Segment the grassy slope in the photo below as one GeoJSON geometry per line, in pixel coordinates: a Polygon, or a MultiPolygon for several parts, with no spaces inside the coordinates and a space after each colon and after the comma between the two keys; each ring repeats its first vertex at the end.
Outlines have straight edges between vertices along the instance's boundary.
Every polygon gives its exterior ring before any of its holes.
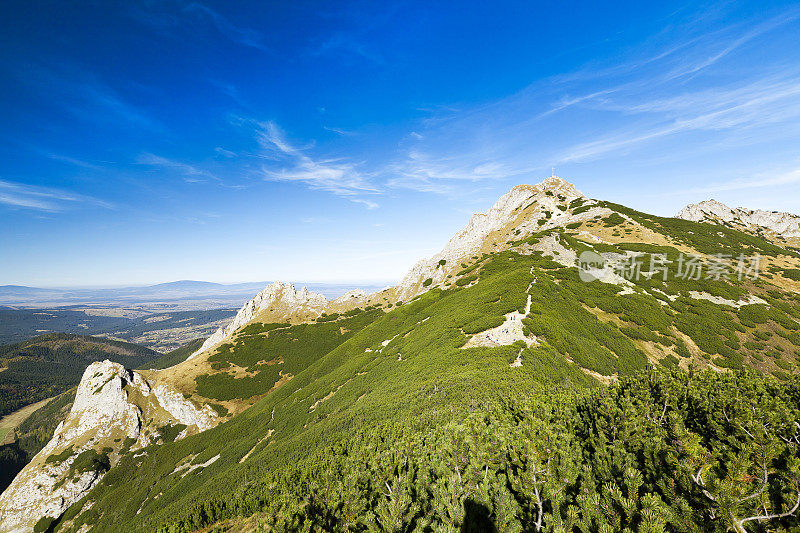
{"type": "MultiPolygon", "coordinates": [[[[443,292],[434,290],[386,314],[373,314],[377,319],[297,374],[292,380],[232,420],[202,435],[148,451],[147,457],[125,458],[89,497],[101,500],[100,506],[108,510],[99,518],[89,513],[85,519],[98,520],[100,529],[121,523],[145,529],[175,516],[199,497],[235,491],[245,477],[253,479],[269,471],[282,468],[312,454],[321,447],[341,440],[356,429],[400,417],[424,428],[449,415],[451,406],[468,405],[469,401],[514,392],[526,393],[543,382],[589,386],[595,381],[545,347],[526,350],[523,368],[509,367],[519,351],[519,346],[460,350],[467,338],[459,329],[485,316],[499,316],[524,307],[527,288],[533,279],[530,270],[537,260],[517,255],[514,267],[487,271],[479,284],[468,288],[443,292]],[[172,473],[177,463],[188,458],[199,464],[219,454],[220,458],[211,465],[184,478],[172,473]],[[131,483],[137,472],[145,475],[131,483]],[[250,452],[248,459],[240,465],[239,461],[250,452]],[[156,501],[151,496],[163,492],[156,501]],[[144,501],[141,514],[135,514],[144,501]],[[264,440],[270,429],[273,436],[264,440]]],[[[327,323],[308,327],[327,328],[327,323]]]]}
{"type": "Polygon", "coordinates": [[[157,359],[146,362],[138,367],[140,369],[163,369],[173,366],[182,362],[201,346],[206,338],[198,338],[188,343],[183,346],[158,357],[157,359]]]}
{"type": "Polygon", "coordinates": [[[14,442],[0,447],[0,490],[1,492],[11,482],[16,475],[49,441],[52,437],[56,426],[67,416],[75,395],[74,389],[61,394],[28,416],[16,429],[16,438],[14,442]]]}
{"type": "MultiPolygon", "coordinates": [[[[308,345],[294,364],[292,380],[265,396],[247,411],[216,428],[178,442],[148,449],[146,455],[125,457],[85,499],[69,510],[63,524],[95,523],[98,531],[113,530],[123,523],[128,530],[148,530],[176,520],[195,504],[215,499],[237,500],[249,481],[286,469],[360,430],[384,424],[399,424],[412,432],[422,432],[471,409],[475,405],[498,398],[550,394],[597,385],[580,367],[600,375],[631,375],[647,367],[649,361],[674,368],[682,360],[733,367],[749,364],[783,377],[797,370],[797,336],[800,302],[798,295],[776,288],[765,279],[748,283],[707,280],[641,280],[632,294],[620,295],[620,286],[578,282],[575,268],[565,268],[539,256],[505,252],[482,258],[462,279],[476,279],[464,288],[431,291],[387,313],[370,311],[332,323],[361,320],[348,335],[326,323],[306,326],[302,338],[320,338],[308,345]],[[460,350],[476,322],[494,323],[506,313],[523,308],[528,293],[535,303],[524,325],[544,342],[523,350],[523,367],[510,368],[522,345],[460,350]],[[750,305],[738,310],[687,297],[690,289],[736,300],[750,291],[761,295],[770,305],[750,305]],[[184,477],[172,471],[182,462],[202,463],[219,456],[213,463],[184,477]],[[84,503],[95,501],[91,510],[81,513],[84,503]]],[[[231,363],[249,372],[246,378],[220,374],[197,380],[203,394],[216,399],[228,388],[234,394],[264,394],[278,378],[270,345],[296,341],[286,329],[254,328],[214,357],[220,371],[230,372],[231,363]],[[262,371],[265,378],[252,388],[262,371]]],[[[680,243],[706,253],[738,249],[777,255],[784,253],[767,242],[733,230],[712,234],[706,225],[652,217],[618,208],[658,232],[674,233],[680,243]]],[[[575,239],[576,231],[555,231],[563,244],[578,251],[593,246],[575,239]]],[[[599,251],[620,251],[637,245],[593,245],[599,251]]],[[[638,244],[638,251],[676,252],[638,244]]],[[[539,236],[526,241],[534,246],[539,236]]]]}

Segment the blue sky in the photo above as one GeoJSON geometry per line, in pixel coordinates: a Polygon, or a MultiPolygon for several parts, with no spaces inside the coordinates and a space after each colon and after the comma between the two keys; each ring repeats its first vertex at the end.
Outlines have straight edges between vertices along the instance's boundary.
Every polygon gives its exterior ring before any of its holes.
{"type": "Polygon", "coordinates": [[[474,211],[484,210],[515,184],[539,182],[552,168],[587,194],[662,215],[672,215],[685,204],[713,197],[730,204],[800,213],[800,6],[793,2],[627,2],[623,3],[537,2],[34,2],[6,1],[0,37],[0,283],[48,286],[137,284],[190,278],[226,282],[254,280],[396,281],[417,259],[437,251],[474,211]]]}

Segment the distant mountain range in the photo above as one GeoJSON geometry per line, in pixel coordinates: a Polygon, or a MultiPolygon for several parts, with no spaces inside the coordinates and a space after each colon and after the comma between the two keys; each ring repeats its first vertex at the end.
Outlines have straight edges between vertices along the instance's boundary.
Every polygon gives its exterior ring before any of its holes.
{"type": "MultiPolygon", "coordinates": [[[[153,285],[105,288],[44,288],[15,285],[0,285],[0,305],[10,306],[35,307],[95,304],[119,304],[127,305],[160,302],[171,302],[185,300],[199,300],[213,298],[221,301],[212,307],[238,306],[268,285],[266,281],[226,284],[203,281],[181,280],[153,285]]],[[[383,286],[367,285],[353,285],[317,283],[308,285],[309,288],[325,294],[330,297],[336,297],[357,286],[366,289],[377,289],[383,286]]]]}
{"type": "Polygon", "coordinates": [[[24,300],[30,298],[48,298],[75,301],[83,301],[133,299],[140,300],[147,297],[155,297],[160,299],[194,297],[212,295],[229,295],[240,292],[251,294],[255,290],[263,288],[268,282],[256,282],[233,284],[228,285],[203,281],[185,280],[145,286],[115,287],[109,288],[44,288],[16,285],[6,285],[0,286],[0,301],[9,304],[19,303],[24,305],[24,300]]]}

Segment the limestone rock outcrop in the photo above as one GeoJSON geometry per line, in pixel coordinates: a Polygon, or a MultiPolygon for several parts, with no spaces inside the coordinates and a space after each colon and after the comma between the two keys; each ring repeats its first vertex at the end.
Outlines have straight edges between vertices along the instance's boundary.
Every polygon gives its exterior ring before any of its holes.
{"type": "Polygon", "coordinates": [[[158,438],[158,428],[178,423],[187,426],[180,436],[201,431],[213,426],[217,416],[209,406],[198,408],[179,393],[162,384],[152,385],[138,372],[126,369],[122,365],[106,360],[88,366],[77,389],[74,403],[66,419],[57,427],[51,440],[17,476],[0,497],[0,532],[30,532],[38,520],[44,517],[56,518],[93,488],[102,478],[108,468],[114,465],[122,454],[146,446],[158,438]]]}
{"type": "Polygon", "coordinates": [[[305,286],[299,292],[292,283],[273,282],[244,305],[238,312],[229,325],[220,328],[209,337],[198,350],[188,358],[191,359],[203,352],[220,344],[236,331],[264,313],[268,313],[273,320],[288,320],[294,318],[306,318],[319,316],[327,306],[328,301],[323,295],[309,291],[305,286]]]}
{"type": "Polygon", "coordinates": [[[504,195],[486,212],[474,214],[463,229],[454,235],[441,251],[430,258],[419,261],[406,275],[397,287],[397,297],[402,300],[423,292],[422,284],[429,278],[434,286],[445,280],[448,275],[461,269],[461,263],[485,252],[496,252],[501,250],[509,238],[521,239],[536,232],[578,221],[587,220],[599,215],[604,216],[612,212],[605,208],[593,205],[594,201],[587,198],[570,183],[556,176],[552,176],[535,185],[518,185],[504,195]],[[569,208],[569,203],[581,198],[589,209],[575,216],[569,208]]]}
{"type": "Polygon", "coordinates": [[[676,214],[676,218],[698,222],[726,223],[734,227],[751,231],[765,230],[785,238],[800,238],[800,216],[789,213],[760,210],[753,210],[740,207],[731,208],[724,204],[713,199],[694,204],[689,204],[676,214]]]}
{"type": "Polygon", "coordinates": [[[205,405],[201,408],[196,407],[192,402],[186,399],[183,395],[163,384],[158,384],[153,389],[153,393],[161,407],[165,410],[179,423],[188,426],[195,426],[199,431],[203,431],[214,426],[218,418],[216,413],[209,405],[205,405]]]}

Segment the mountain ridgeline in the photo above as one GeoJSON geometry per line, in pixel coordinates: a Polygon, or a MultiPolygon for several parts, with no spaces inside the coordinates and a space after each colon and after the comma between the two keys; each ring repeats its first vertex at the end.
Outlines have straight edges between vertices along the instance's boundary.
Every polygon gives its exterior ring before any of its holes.
{"type": "Polygon", "coordinates": [[[241,309],[235,318],[175,366],[132,371],[106,363],[92,363],[85,372],[69,414],[50,441],[0,497],[0,529],[7,531],[267,531],[796,531],[800,526],[800,254],[790,235],[757,225],[758,216],[741,223],[658,217],[585,196],[564,180],[552,176],[539,184],[516,186],[485,213],[476,214],[440,253],[415,265],[398,285],[370,294],[356,291],[333,300],[280,282],[269,286],[241,309]]]}

